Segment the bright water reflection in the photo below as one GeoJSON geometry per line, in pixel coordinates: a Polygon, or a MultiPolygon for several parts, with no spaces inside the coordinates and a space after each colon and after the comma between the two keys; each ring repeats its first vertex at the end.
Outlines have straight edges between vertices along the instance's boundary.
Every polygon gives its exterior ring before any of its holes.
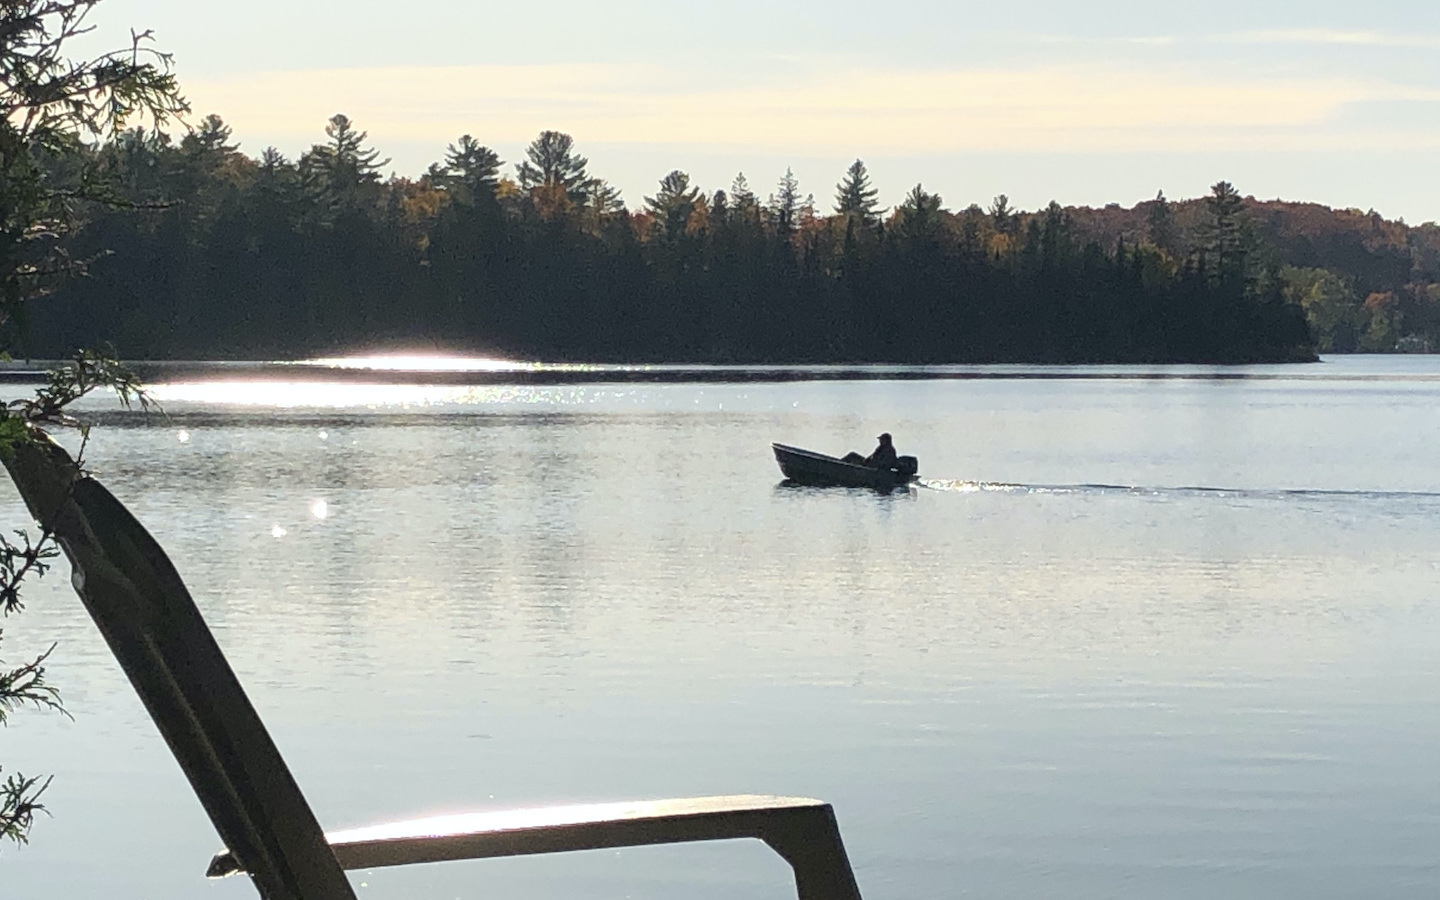
{"type": "MultiPolygon", "coordinates": [[[[1439,887],[1440,800],[1437,575],[1440,571],[1440,367],[1430,358],[1263,371],[1261,380],[1087,378],[772,383],[484,385],[439,395],[363,384],[296,403],[298,388],[164,387],[170,419],[108,414],[89,448],[92,464],[170,549],[327,827],[507,806],[730,792],[806,793],[835,801],[865,897],[1432,897],[1439,887]],[[781,488],[766,442],[861,450],[882,426],[919,457],[931,487],[896,496],[781,488]]],[[[77,722],[22,715],[0,740],[0,761],[58,775],[33,847],[0,856],[0,897],[250,897],[244,882],[200,883],[214,833],[61,577],[7,628],[7,657],[58,638],[57,667],[77,722]]],[[[743,845],[639,850],[357,873],[362,897],[788,897],[787,873],[763,848],[743,845]]]]}

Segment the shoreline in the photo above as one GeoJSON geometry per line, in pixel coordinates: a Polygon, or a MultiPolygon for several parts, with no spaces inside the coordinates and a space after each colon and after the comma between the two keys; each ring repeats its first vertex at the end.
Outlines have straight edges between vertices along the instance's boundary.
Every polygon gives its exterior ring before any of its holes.
{"type": "MultiPolygon", "coordinates": [[[[1414,354],[1344,354],[1302,362],[1209,363],[1005,363],[921,365],[890,364],[757,364],[645,363],[548,363],[446,358],[399,365],[389,358],[292,361],[215,361],[193,360],[138,361],[127,364],[144,383],[237,381],[272,383],[416,384],[466,386],[601,383],[771,383],[828,381],[1061,380],[1202,380],[1225,381],[1285,379],[1326,380],[1432,378],[1424,374],[1389,373],[1384,375],[1335,372],[1328,367],[1345,358],[1410,358],[1414,354]]],[[[65,360],[0,363],[0,384],[29,384],[43,380],[44,372],[65,360]]]]}

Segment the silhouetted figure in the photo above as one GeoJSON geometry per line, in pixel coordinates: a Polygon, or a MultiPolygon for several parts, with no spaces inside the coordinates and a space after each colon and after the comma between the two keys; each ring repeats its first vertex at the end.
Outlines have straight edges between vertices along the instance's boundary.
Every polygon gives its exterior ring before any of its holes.
{"type": "Polygon", "coordinates": [[[897,464],[898,456],[892,442],[892,436],[888,433],[883,433],[878,436],[879,444],[874,452],[864,460],[866,465],[878,468],[888,468],[893,467],[897,464]]]}

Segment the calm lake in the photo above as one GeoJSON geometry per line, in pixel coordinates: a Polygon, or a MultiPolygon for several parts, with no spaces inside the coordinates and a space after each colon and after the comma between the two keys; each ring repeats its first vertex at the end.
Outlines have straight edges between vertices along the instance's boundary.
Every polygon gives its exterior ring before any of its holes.
{"type": "MultiPolygon", "coordinates": [[[[86,451],[91,465],[169,550],[326,828],[485,808],[727,793],[805,794],[833,802],[866,900],[953,898],[1435,898],[1440,881],[1440,357],[1351,357],[1297,367],[1110,369],[970,368],[941,373],[984,377],[798,381],[607,381],[583,370],[543,383],[473,385],[174,383],[157,387],[168,416],[104,413],[86,451]],[[896,494],[783,488],[768,442],[868,453],[882,429],[919,460],[924,486],[896,494]]],[[[6,660],[58,643],[51,670],[75,719],[21,712],[0,735],[0,765],[56,777],[28,848],[0,847],[0,898],[252,899],[246,879],[206,882],[202,872],[220,843],[182,776],[73,594],[62,567],[34,588],[27,612],[4,623],[6,660]]],[[[352,873],[362,899],[791,898],[789,868],[757,842],[441,864],[352,873]]],[[[26,523],[8,479],[0,492],[6,529],[26,523]]]]}

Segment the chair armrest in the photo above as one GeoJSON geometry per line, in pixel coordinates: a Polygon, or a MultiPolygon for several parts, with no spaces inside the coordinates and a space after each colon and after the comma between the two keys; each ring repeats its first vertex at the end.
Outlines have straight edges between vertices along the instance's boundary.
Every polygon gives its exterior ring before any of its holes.
{"type": "MultiPolygon", "coordinates": [[[[754,838],[762,840],[793,866],[800,900],[861,900],[831,806],[814,799],[750,795],[600,804],[475,813],[421,819],[326,834],[326,838],[344,870],[416,863],[723,839],[754,838]]],[[[227,851],[213,858],[208,874],[216,878],[239,870],[236,862],[227,851]]]]}

